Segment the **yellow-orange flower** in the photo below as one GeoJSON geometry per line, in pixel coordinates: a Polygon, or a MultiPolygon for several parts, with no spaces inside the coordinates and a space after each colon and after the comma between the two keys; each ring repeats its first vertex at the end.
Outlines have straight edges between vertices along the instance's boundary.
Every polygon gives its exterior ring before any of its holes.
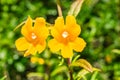
{"type": "Polygon", "coordinates": [[[44,59],[36,57],[31,57],[31,62],[34,63],[44,64],[44,62],[45,64],[44,59]]]}
{"type": "Polygon", "coordinates": [[[33,54],[33,55],[37,53],[35,52],[37,52],[41,53],[46,47],[46,39],[49,33],[48,28],[47,30],[45,19],[40,17],[41,18],[36,18],[35,21],[34,25],[32,21],[32,20],[29,16],[26,22],[23,26],[21,30],[21,32],[24,37],[22,37],[16,40],[15,43],[16,46],[18,51],[26,51],[24,55],[25,56],[29,56],[27,55],[33,54]]]}
{"type": "Polygon", "coordinates": [[[86,45],[86,43],[82,38],[78,37],[81,31],[81,29],[79,25],[77,24],[74,16],[69,15],[69,16],[66,17],[66,24],[64,24],[64,20],[63,17],[59,17],[55,20],[55,24],[51,30],[51,35],[53,36],[53,40],[52,38],[48,43],[48,45],[50,49],[52,52],[56,52],[60,50],[61,50],[61,55],[65,58],[69,58],[73,56],[73,50],[78,51],[76,52],[81,52],[84,48],[86,45]]]}

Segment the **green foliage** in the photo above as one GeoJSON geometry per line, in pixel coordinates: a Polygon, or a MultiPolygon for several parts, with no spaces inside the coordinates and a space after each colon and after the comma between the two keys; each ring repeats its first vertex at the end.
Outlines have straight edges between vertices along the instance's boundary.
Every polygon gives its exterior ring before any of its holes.
{"type": "Polygon", "coordinates": [[[53,71],[51,74],[51,76],[54,76],[59,73],[65,72],[69,71],[68,70],[66,66],[60,66],[54,70],[53,71]]]}
{"type": "Polygon", "coordinates": [[[72,66],[78,66],[83,68],[89,71],[89,72],[93,72],[93,70],[92,66],[89,62],[84,59],[81,59],[77,60],[69,65],[72,66]]]}
{"type": "MultiPolygon", "coordinates": [[[[13,31],[17,25],[26,20],[27,16],[30,15],[34,20],[37,16],[41,16],[45,18],[48,22],[53,23],[57,16],[56,0],[0,0],[0,80],[23,80],[30,79],[34,79],[34,76],[39,75],[40,79],[44,77],[45,77],[45,80],[48,80],[48,78],[51,80],[62,80],[67,79],[68,75],[65,70],[67,68],[59,65],[64,64],[62,58],[58,58],[56,54],[50,54],[49,52],[45,51],[43,52],[46,54],[41,54],[40,56],[44,57],[47,63],[47,64],[42,65],[32,64],[30,63],[29,58],[24,58],[22,55],[23,53],[16,50],[14,42],[20,36],[20,28],[15,31],[13,31]],[[31,74],[27,76],[28,75],[26,74],[31,72],[37,72],[41,74],[34,73],[36,74],[31,74]],[[61,73],[61,71],[65,71],[64,73],[61,73]],[[51,76],[47,74],[52,73],[51,76]],[[62,61],[60,64],[61,59],[62,61]]],[[[81,58],[85,58],[88,61],[95,67],[100,68],[101,72],[95,72],[91,74],[88,74],[88,71],[84,70],[80,68],[74,68],[74,75],[77,75],[76,78],[80,78],[81,77],[85,80],[86,77],[89,80],[119,80],[120,78],[120,59],[119,61],[120,55],[120,10],[119,8],[120,4],[119,0],[84,0],[83,7],[82,5],[81,10],[77,17],[77,21],[81,26],[82,30],[81,35],[81,37],[83,37],[87,43],[87,45],[84,51],[81,55],[81,58]],[[87,76],[85,77],[80,74],[84,74],[87,76]],[[91,75],[92,77],[89,76],[91,75]]],[[[70,8],[70,6],[72,2],[72,0],[61,0],[61,3],[63,12],[63,16],[66,16],[70,8]]],[[[79,56],[75,59],[74,57],[73,64],[79,57],[79,56]]],[[[77,54],[81,54],[79,53],[74,53],[77,54]]]]}
{"type": "Polygon", "coordinates": [[[69,12],[68,10],[68,15],[72,15],[77,16],[81,9],[82,5],[84,1],[85,0],[75,0],[71,5],[69,12]]]}
{"type": "Polygon", "coordinates": [[[6,76],[5,76],[1,78],[0,79],[1,80],[5,80],[6,76]]]}

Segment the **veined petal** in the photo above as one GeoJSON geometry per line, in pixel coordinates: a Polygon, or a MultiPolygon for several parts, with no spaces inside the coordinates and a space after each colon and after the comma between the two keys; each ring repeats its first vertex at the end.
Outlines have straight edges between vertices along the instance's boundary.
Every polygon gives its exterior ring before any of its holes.
{"type": "Polygon", "coordinates": [[[72,48],[69,44],[67,45],[63,45],[62,49],[61,50],[61,55],[65,58],[69,58],[73,56],[73,52],[72,48]]]}
{"type": "Polygon", "coordinates": [[[46,47],[46,42],[43,43],[45,44],[39,45],[39,43],[36,47],[36,49],[40,54],[46,47]]]}
{"type": "Polygon", "coordinates": [[[63,17],[59,17],[55,20],[55,24],[54,27],[60,32],[62,32],[64,30],[65,26],[64,25],[64,21],[63,17]]]}
{"type": "Polygon", "coordinates": [[[22,51],[26,50],[30,47],[30,43],[28,43],[24,37],[17,39],[15,42],[16,47],[18,51],[22,51]]]}
{"type": "Polygon", "coordinates": [[[66,19],[66,27],[67,31],[72,35],[70,36],[76,36],[76,37],[80,34],[81,30],[80,26],[77,24],[74,16],[67,16],[66,19]]]}
{"type": "Polygon", "coordinates": [[[57,39],[51,39],[48,43],[48,45],[50,49],[52,52],[56,52],[60,50],[61,48],[61,44],[60,43],[55,40],[57,39]]]}
{"type": "Polygon", "coordinates": [[[83,51],[84,47],[85,49],[86,43],[82,38],[76,38],[76,39],[72,44],[73,49],[78,52],[79,52],[83,51]]]}
{"type": "Polygon", "coordinates": [[[29,16],[25,24],[25,26],[24,24],[21,30],[21,32],[26,38],[30,38],[28,37],[32,30],[32,20],[30,16],[29,16]]]}

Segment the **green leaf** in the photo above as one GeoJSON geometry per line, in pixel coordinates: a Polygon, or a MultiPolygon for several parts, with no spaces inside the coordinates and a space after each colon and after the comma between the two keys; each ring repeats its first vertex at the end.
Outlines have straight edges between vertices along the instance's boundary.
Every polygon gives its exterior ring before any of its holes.
{"type": "Polygon", "coordinates": [[[73,60],[72,63],[76,61],[80,56],[81,55],[77,55],[73,60]]]}
{"type": "Polygon", "coordinates": [[[38,76],[39,77],[44,76],[42,75],[44,74],[35,72],[31,72],[27,74],[27,77],[38,76]]]}
{"type": "Polygon", "coordinates": [[[60,66],[63,65],[64,61],[64,59],[63,57],[58,65],[60,66]]]}
{"type": "Polygon", "coordinates": [[[90,80],[96,80],[96,79],[98,72],[97,70],[96,72],[94,72],[90,80]]]}
{"type": "MultiPolygon", "coordinates": [[[[87,70],[85,69],[83,69],[79,71],[75,78],[76,79],[81,80],[79,79],[84,78],[86,74],[91,73],[87,70]]],[[[93,75],[91,79],[93,79],[91,80],[95,79],[98,71],[102,71],[100,69],[93,67],[93,71],[96,71],[93,75]]]]}
{"type": "Polygon", "coordinates": [[[88,71],[91,72],[93,72],[93,70],[92,66],[89,62],[84,59],[80,59],[70,64],[70,66],[78,66],[82,67],[88,71]]]}
{"type": "Polygon", "coordinates": [[[67,67],[65,66],[61,66],[57,68],[51,73],[51,76],[54,76],[59,73],[62,72],[68,71],[67,67]]]}
{"type": "Polygon", "coordinates": [[[41,79],[39,80],[44,79],[42,78],[46,76],[42,73],[35,72],[31,72],[27,74],[27,78],[30,80],[32,80],[41,79]]]}
{"type": "Polygon", "coordinates": [[[5,77],[0,78],[0,80],[6,80],[4,79],[8,76],[3,76],[5,77]]]}
{"type": "Polygon", "coordinates": [[[25,71],[25,67],[22,63],[18,62],[15,64],[15,68],[16,68],[18,72],[24,72],[25,71]]]}
{"type": "Polygon", "coordinates": [[[100,69],[93,67],[93,71],[102,71],[100,69]]]}
{"type": "Polygon", "coordinates": [[[113,49],[112,52],[118,54],[120,54],[120,50],[118,49],[113,49]]]}
{"type": "Polygon", "coordinates": [[[84,69],[81,70],[80,70],[75,78],[75,79],[79,78],[79,80],[87,74],[90,72],[84,69]]]}
{"type": "Polygon", "coordinates": [[[68,15],[74,15],[76,17],[80,11],[82,6],[82,2],[83,4],[84,0],[75,0],[72,4],[69,11],[68,10],[68,15]]]}

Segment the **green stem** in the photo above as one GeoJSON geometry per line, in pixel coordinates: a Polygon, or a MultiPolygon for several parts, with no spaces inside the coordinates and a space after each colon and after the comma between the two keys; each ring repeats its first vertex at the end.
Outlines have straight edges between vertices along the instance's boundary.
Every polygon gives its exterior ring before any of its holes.
{"type": "Polygon", "coordinates": [[[26,21],[24,21],[21,23],[16,27],[15,28],[13,31],[15,31],[16,30],[24,24],[25,24],[26,21]]]}
{"type": "Polygon", "coordinates": [[[69,66],[71,63],[71,61],[69,57],[68,59],[68,64],[69,70],[70,80],[73,80],[72,71],[69,66]]]}

